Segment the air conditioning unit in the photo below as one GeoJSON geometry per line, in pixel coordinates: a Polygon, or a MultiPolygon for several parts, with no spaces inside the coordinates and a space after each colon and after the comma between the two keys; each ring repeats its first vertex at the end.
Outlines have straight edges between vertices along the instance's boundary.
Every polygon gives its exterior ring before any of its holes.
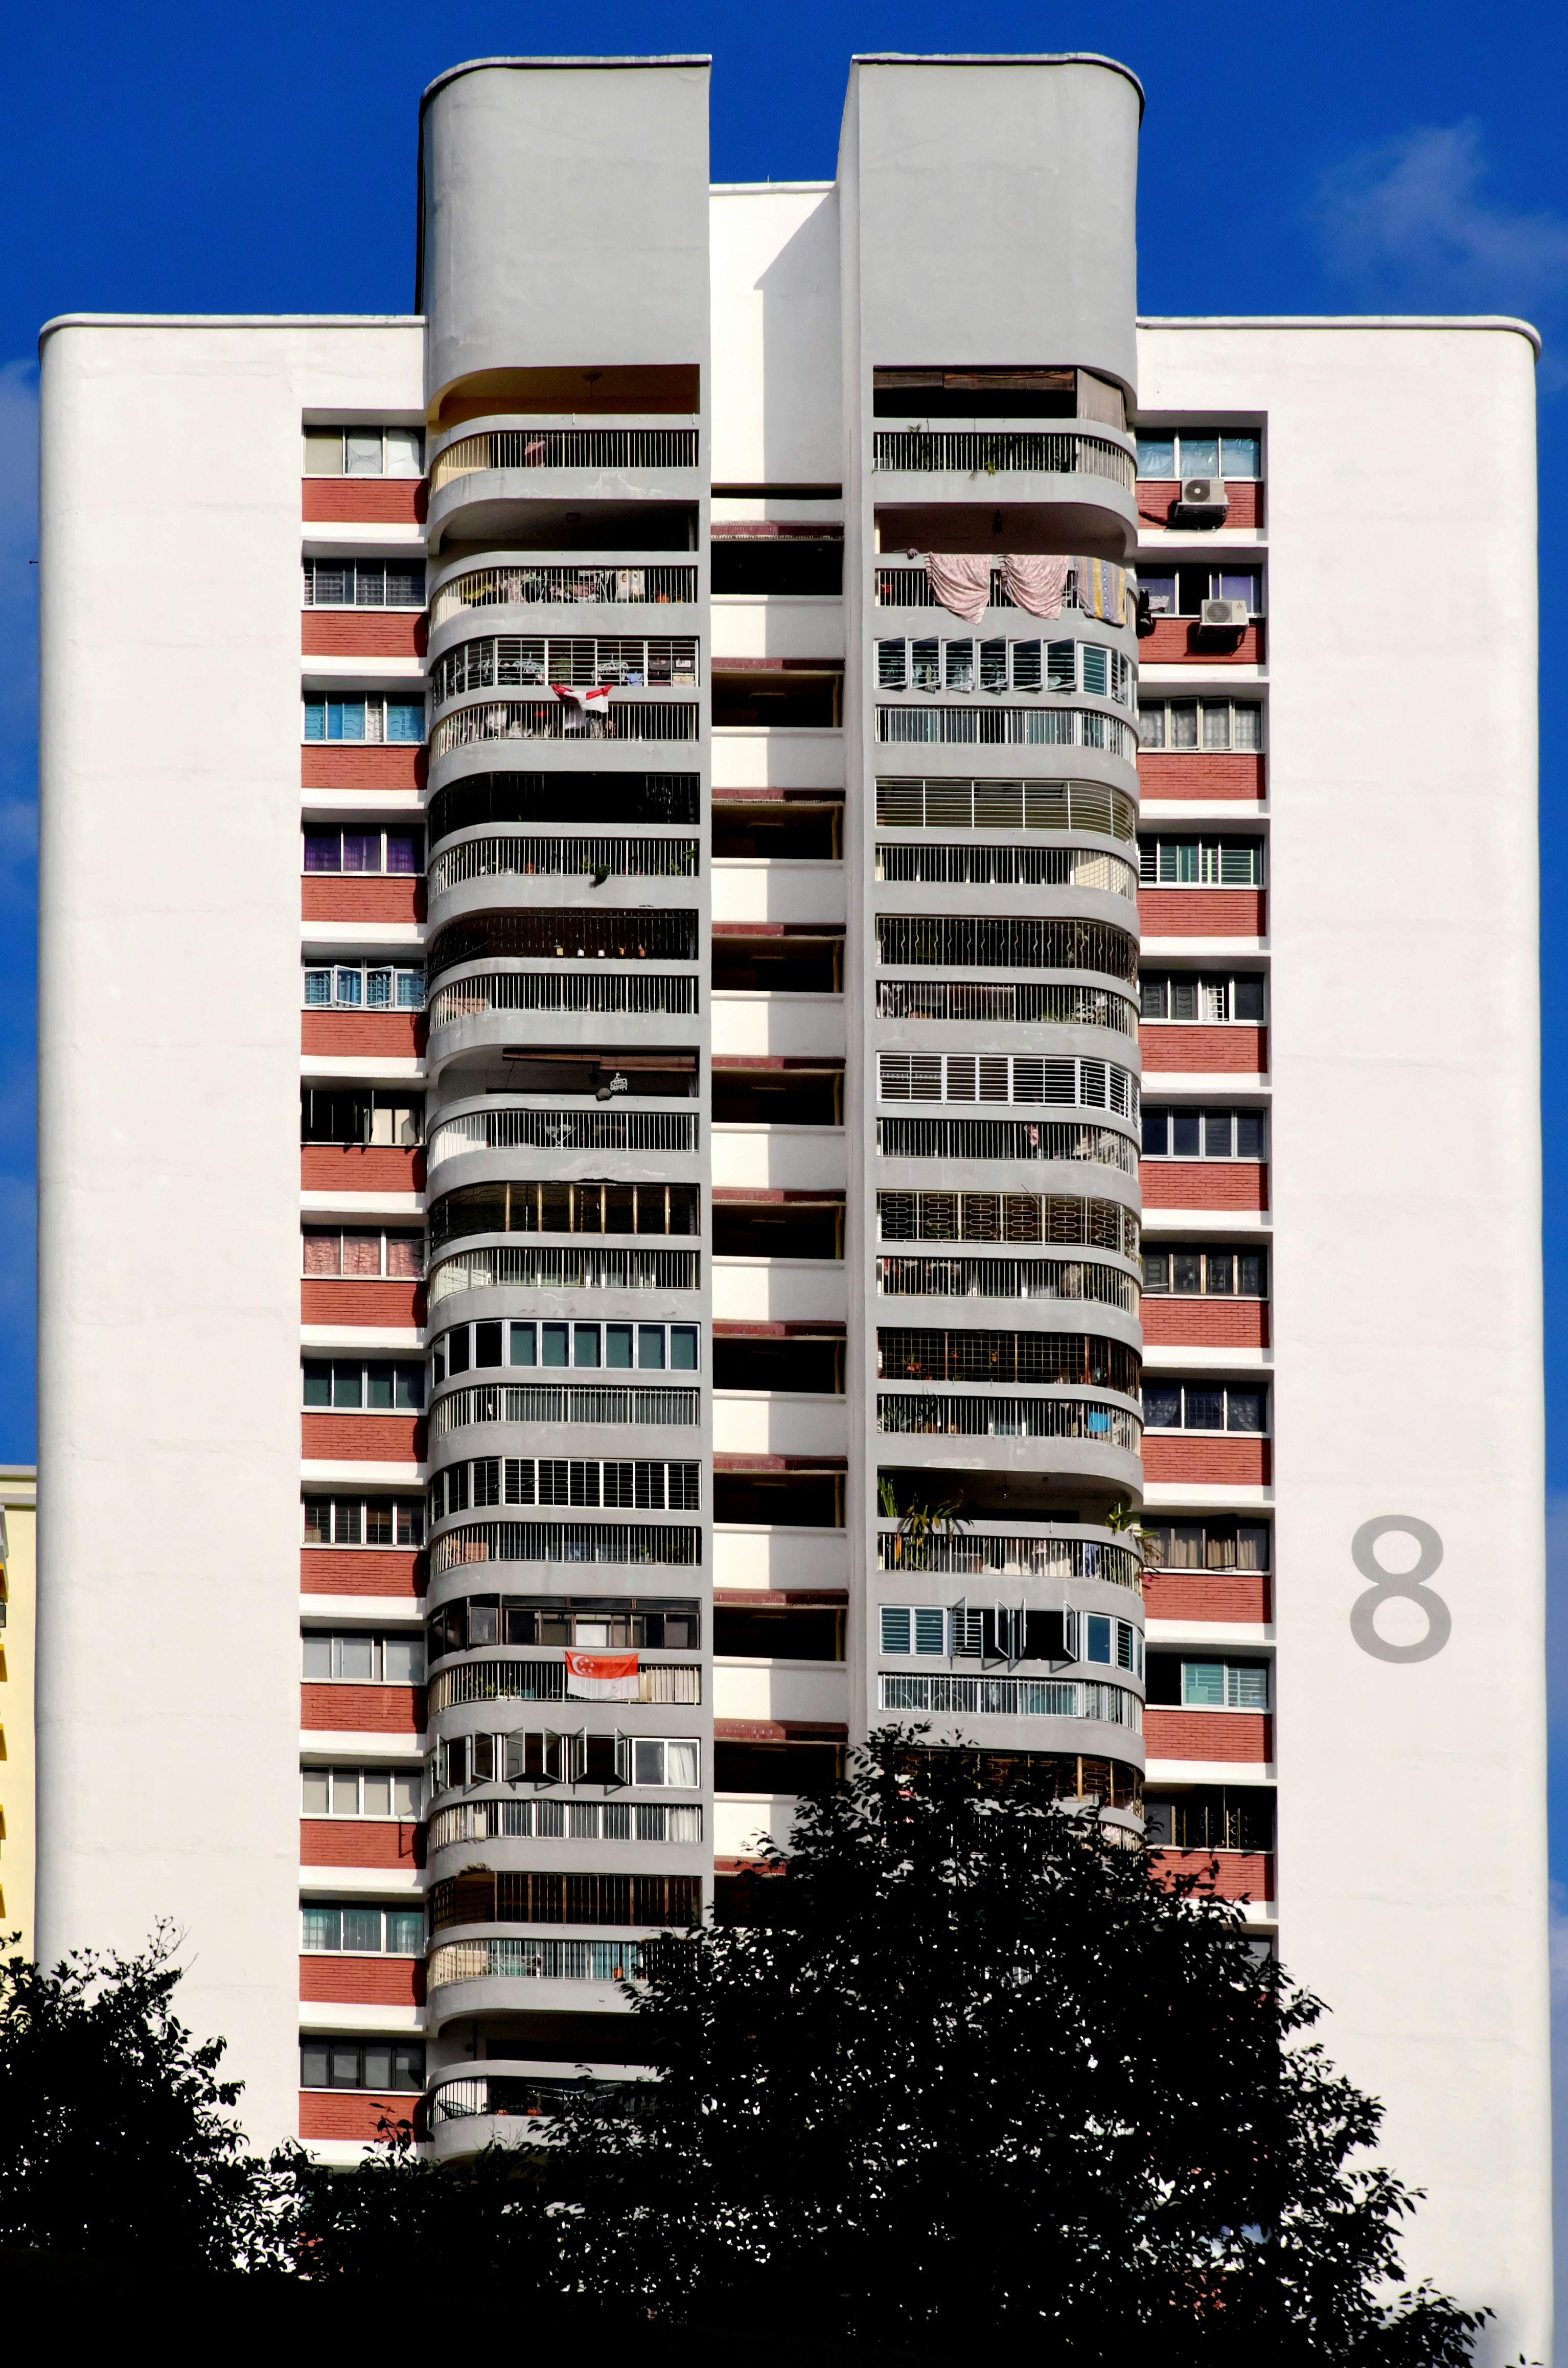
{"type": "Polygon", "coordinates": [[[1211,598],[1201,600],[1199,615],[1199,624],[1205,629],[1243,632],[1249,623],[1248,604],[1243,598],[1211,598]]]}
{"type": "Polygon", "coordinates": [[[1218,477],[1194,477],[1182,480],[1176,507],[1178,515],[1194,519],[1203,518],[1212,522],[1221,521],[1228,512],[1228,496],[1223,480],[1218,477]]]}

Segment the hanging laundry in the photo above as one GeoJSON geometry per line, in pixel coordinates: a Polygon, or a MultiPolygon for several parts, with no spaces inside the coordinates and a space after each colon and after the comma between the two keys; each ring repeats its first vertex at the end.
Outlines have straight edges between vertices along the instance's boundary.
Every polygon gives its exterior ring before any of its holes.
{"type": "Polygon", "coordinates": [[[579,733],[587,729],[590,718],[608,719],[610,692],[609,686],[602,685],[586,689],[553,683],[549,687],[555,697],[575,711],[567,717],[564,726],[566,733],[579,733]]]}
{"type": "Polygon", "coordinates": [[[926,559],[928,579],[941,604],[952,613],[968,621],[978,623],[990,605],[992,560],[989,554],[930,553],[926,559]]]}
{"type": "Polygon", "coordinates": [[[1129,572],[1115,563],[1084,557],[1076,560],[1076,604],[1085,614],[1119,625],[1126,622],[1129,572]]]}
{"type": "MultiPolygon", "coordinates": [[[[1073,564],[1068,558],[1030,554],[1007,554],[1001,561],[1003,582],[1007,595],[1017,607],[1042,620],[1055,619],[1061,615],[1068,575],[1073,564]]],[[[1079,563],[1081,582],[1084,563],[1079,563]]]]}

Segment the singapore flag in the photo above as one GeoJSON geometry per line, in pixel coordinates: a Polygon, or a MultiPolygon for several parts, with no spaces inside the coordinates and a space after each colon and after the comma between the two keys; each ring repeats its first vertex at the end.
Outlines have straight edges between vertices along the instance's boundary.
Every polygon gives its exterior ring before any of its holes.
{"type": "Polygon", "coordinates": [[[550,687],[555,697],[576,712],[567,719],[566,730],[580,731],[585,728],[589,716],[608,717],[610,689],[607,684],[585,689],[552,683],[550,687]]]}
{"type": "Polygon", "coordinates": [[[636,1701],[639,1690],[637,1654],[596,1653],[568,1650],[565,1655],[567,1676],[566,1692],[569,1698],[607,1701],[636,1701]]]}

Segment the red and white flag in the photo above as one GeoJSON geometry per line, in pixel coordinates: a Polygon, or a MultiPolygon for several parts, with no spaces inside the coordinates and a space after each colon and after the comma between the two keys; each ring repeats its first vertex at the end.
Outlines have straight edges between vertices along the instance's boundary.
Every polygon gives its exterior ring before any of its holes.
{"type": "Polygon", "coordinates": [[[568,1650],[565,1655],[567,1676],[566,1692],[569,1698],[606,1701],[635,1701],[638,1697],[638,1676],[639,1661],[637,1654],[609,1654],[568,1650]]]}
{"type": "Polygon", "coordinates": [[[558,700],[575,709],[575,717],[569,717],[566,728],[570,731],[584,729],[590,715],[608,718],[609,712],[610,690],[608,684],[586,689],[552,683],[549,687],[558,700]]]}

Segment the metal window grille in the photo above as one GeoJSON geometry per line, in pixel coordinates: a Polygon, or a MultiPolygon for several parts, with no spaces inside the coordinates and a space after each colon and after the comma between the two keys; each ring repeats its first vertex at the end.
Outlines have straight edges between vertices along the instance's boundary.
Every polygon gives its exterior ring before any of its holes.
{"type": "Polygon", "coordinates": [[[950,982],[879,979],[876,983],[876,1016],[881,1019],[969,1022],[1017,1022],[1032,1024],[1098,1026],[1132,1037],[1137,1033],[1138,1009],[1128,998],[1103,989],[1051,985],[987,985],[950,982]]]}
{"type": "Polygon", "coordinates": [[[1087,1681],[896,1675],[884,1673],[879,1677],[880,1708],[892,1710],[1016,1717],[1040,1716],[1091,1718],[1138,1733],[1142,1732],[1142,1704],[1138,1696],[1119,1687],[1087,1681]]]}
{"type": "MultiPolygon", "coordinates": [[[[880,964],[1018,970],[1094,970],[1131,984],[1137,975],[1138,943],[1131,935],[1103,923],[1085,920],[1012,917],[878,915],[875,921],[880,964]]],[[[433,973],[440,959],[445,932],[431,955],[429,967],[433,973]]]]}
{"type": "Polygon", "coordinates": [[[978,1395],[955,1398],[888,1392],[878,1396],[878,1429],[885,1435],[1075,1440],[1113,1448],[1136,1455],[1141,1452],[1142,1427],[1141,1417],[1121,1407],[1082,1399],[1027,1399],[978,1395]]]}
{"type": "Polygon", "coordinates": [[[422,609],[425,604],[425,567],[420,564],[362,561],[325,563],[307,559],[303,563],[302,605],[306,607],[422,609]]]}
{"type": "Polygon", "coordinates": [[[698,1010],[699,980],[690,975],[632,977],[617,974],[507,973],[470,978],[437,991],[428,1005],[432,1030],[496,1011],[547,1010],[692,1014],[698,1010]]]}
{"type": "Polygon", "coordinates": [[[583,958],[631,961],[673,959],[694,962],[699,957],[698,915],[694,909],[583,910],[564,907],[487,914],[452,922],[439,931],[429,950],[426,972],[432,980],[443,971],[484,959],[583,958]]]}
{"type": "Polygon", "coordinates": [[[1103,1386],[1136,1398],[1141,1385],[1142,1361],[1136,1351],[1122,1342],[1095,1335],[879,1327],[877,1338],[879,1379],[1103,1386]]]}
{"type": "Polygon", "coordinates": [[[699,1510],[700,1500],[699,1466],[696,1463],[630,1460],[509,1457],[482,1459],[436,1474],[431,1484],[432,1515],[438,1520],[444,1488],[455,1473],[472,1475],[454,1509],[465,1509],[472,1492],[472,1504],[545,1505],[662,1510],[699,1510]]]}
{"type": "Polygon", "coordinates": [[[879,1257],[876,1269],[878,1292],[886,1296],[927,1296],[1033,1301],[1086,1301],[1115,1307],[1135,1316],[1139,1309],[1139,1286],[1135,1279],[1119,1269],[1090,1260],[906,1257],[879,1257]]]}
{"type": "Polygon", "coordinates": [[[1023,638],[943,635],[917,638],[897,635],[881,637],[876,643],[878,688],[888,691],[931,693],[940,690],[1068,694],[1077,691],[1130,706],[1135,670],[1124,653],[1097,643],[1023,638]]]}
{"type": "Polygon", "coordinates": [[[493,1384],[474,1386],[452,1392],[435,1402],[430,1419],[433,1436],[441,1437],[459,1428],[492,1422],[695,1427],[700,1419],[699,1395],[696,1388],[654,1388],[569,1384],[493,1384]]]}
{"type": "Polygon", "coordinates": [[[1222,699],[1143,699],[1139,701],[1139,735],[1142,747],[1158,750],[1260,753],[1263,748],[1263,709],[1260,701],[1222,699]]]}
{"type": "Polygon", "coordinates": [[[917,1571],[947,1576],[1102,1580],[1141,1592],[1143,1564],[1136,1551],[1099,1542],[1040,1535],[1012,1536],[982,1535],[936,1536],[915,1542],[891,1529],[878,1531],[878,1567],[884,1570],[917,1571]]]}
{"type": "Polygon", "coordinates": [[[937,431],[915,429],[874,432],[873,469],[916,473],[947,472],[972,474],[1020,472],[1082,474],[1102,478],[1131,493],[1135,484],[1136,461],[1123,447],[1102,438],[1080,434],[1024,431],[937,431]]]}
{"type": "Polygon", "coordinates": [[[962,780],[890,777],[876,780],[877,821],[881,826],[942,829],[1067,829],[1099,832],[1130,842],[1136,837],[1137,808],[1133,800],[1119,790],[1092,782],[962,780]]]}
{"type": "Polygon", "coordinates": [[[430,696],[439,704],[472,691],[562,683],[589,689],[607,684],[628,689],[696,687],[699,679],[697,640],[692,636],[497,635],[463,643],[445,653],[430,666],[430,696]]]}
{"type": "MultiPolygon", "coordinates": [[[[535,1661],[491,1659],[463,1662],[437,1672],[428,1686],[427,1710],[430,1715],[451,1707],[508,1700],[566,1702],[566,1668],[564,1660],[535,1661]]],[[[662,1664],[639,1670],[637,1700],[641,1702],[688,1707],[701,1702],[701,1665],[662,1664]]]]}
{"type": "MultiPolygon", "coordinates": [[[[431,1849],[502,1838],[563,1838],[565,1804],[513,1798],[464,1802],[437,1813],[429,1821],[428,1844],[431,1849]]],[[[687,1843],[700,1843],[703,1838],[703,1816],[701,1804],[573,1802],[572,1839],[687,1843]]]]}
{"type": "Polygon", "coordinates": [[[463,1114],[437,1124],[430,1133],[427,1155],[430,1169],[449,1157],[474,1151],[532,1147],[568,1150],[605,1150],[654,1152],[695,1152],[699,1145],[696,1113],[594,1110],[582,1112],[502,1109],[463,1114]]]}
{"type": "MultiPolygon", "coordinates": [[[[1094,747],[1103,750],[1135,764],[1139,745],[1138,732],[1119,718],[1096,711],[1060,708],[877,707],[877,737],[880,744],[1004,745],[1094,747]]],[[[438,755],[439,729],[431,746],[438,755]]]]}
{"type": "Polygon", "coordinates": [[[432,1307],[457,1294],[473,1289],[504,1288],[530,1290],[592,1289],[642,1291],[693,1290],[700,1289],[700,1259],[699,1252],[646,1249],[554,1248],[530,1247],[472,1251],[442,1262],[432,1270],[427,1290],[432,1307]]]}
{"type": "Polygon", "coordinates": [[[972,1102],[1021,1105],[1063,1105],[1101,1109],[1135,1121],[1139,1108],[1139,1081],[1119,1065],[1093,1058],[885,1053],[879,1055],[879,1098],[884,1101],[972,1102]]]}
{"type": "Polygon", "coordinates": [[[699,441],[697,429],[600,428],[593,429],[529,429],[490,431],[458,439],[437,456],[429,472],[432,492],[460,476],[482,471],[522,469],[615,470],[642,469],[694,469],[698,465],[699,441]]]}
{"type": "Polygon", "coordinates": [[[884,881],[1072,886],[1119,894],[1136,902],[1140,876],[1130,862],[1108,853],[1064,848],[975,847],[880,843],[876,849],[876,879],[884,881]]]}
{"type": "Polygon", "coordinates": [[[879,1157],[920,1159],[1002,1160],[1015,1163],[1084,1161],[1102,1165],[1130,1176],[1137,1172],[1138,1152],[1131,1139],[1108,1128],[1045,1121],[877,1118],[876,1147],[879,1157]]]}
{"type": "Polygon", "coordinates": [[[880,1239],[886,1241],[957,1241],[1038,1243],[1064,1246],[1085,1245],[1117,1251],[1135,1261],[1140,1254],[1140,1226],[1137,1212],[1115,1201],[1061,1195],[937,1191],[883,1191],[877,1194],[880,1239]]]}
{"type": "Polygon", "coordinates": [[[515,565],[471,570],[443,585],[433,598],[431,626],[437,627],[457,614],[496,606],[665,604],[694,603],[698,597],[698,570],[691,565],[515,565]]]}
{"type": "Polygon", "coordinates": [[[1140,838],[1140,879],[1144,885],[1264,886],[1262,838],[1249,837],[1210,840],[1199,839],[1140,838]]]}
{"type": "Polygon", "coordinates": [[[610,876],[696,878],[699,868],[699,848],[697,839],[647,838],[551,838],[521,837],[467,841],[438,856],[428,869],[431,894],[439,894],[475,879],[517,876],[593,875],[597,882],[610,876]]]}
{"type": "Polygon", "coordinates": [[[426,1970],[431,1989],[457,1982],[491,1977],[559,1979],[607,1982],[638,1978],[642,1971],[642,1944],[633,1941],[517,1940],[476,1940],[443,1944],[431,1952],[426,1970]]]}
{"type": "Polygon", "coordinates": [[[554,740],[585,734],[590,738],[690,743],[699,737],[699,708],[692,702],[640,703],[622,700],[612,701],[607,713],[586,715],[572,702],[552,698],[545,700],[499,700],[459,709],[440,721],[430,738],[432,761],[460,748],[494,741],[554,740]]]}
{"type": "Polygon", "coordinates": [[[690,1527],[577,1522],[479,1522],[446,1533],[431,1549],[431,1576],[482,1562],[687,1567],[701,1565],[701,1532],[690,1527]]]}
{"type": "Polygon", "coordinates": [[[461,1188],[435,1201],[427,1223],[432,1252],[466,1234],[559,1234],[601,1235],[694,1235],[699,1232],[699,1188],[688,1184],[574,1183],[518,1179],[461,1188]]]}

